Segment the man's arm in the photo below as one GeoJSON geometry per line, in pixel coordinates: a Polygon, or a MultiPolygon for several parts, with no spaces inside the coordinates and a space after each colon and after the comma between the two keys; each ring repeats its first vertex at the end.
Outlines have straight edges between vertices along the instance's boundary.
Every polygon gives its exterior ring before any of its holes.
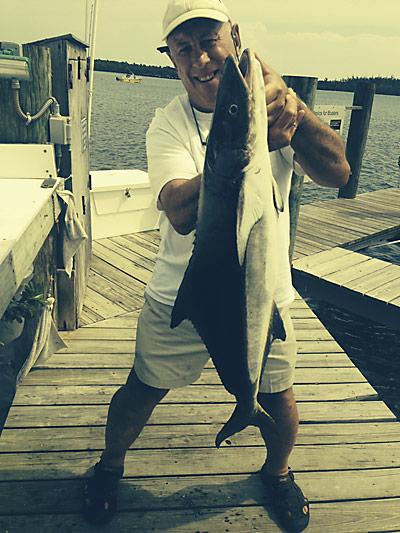
{"type": "Polygon", "coordinates": [[[294,93],[292,89],[288,89],[283,79],[266,63],[256,56],[261,65],[264,78],[269,128],[268,136],[269,150],[273,151],[291,145],[295,152],[295,159],[302,167],[305,172],[319,185],[331,187],[341,187],[347,183],[351,170],[345,156],[344,144],[340,136],[327,125],[321,122],[294,93]]]}
{"type": "Polygon", "coordinates": [[[299,100],[298,107],[304,114],[291,140],[291,145],[295,152],[295,160],[300,164],[303,169],[314,181],[320,185],[330,187],[343,187],[348,181],[351,170],[345,156],[345,151],[344,144],[340,136],[327,125],[323,123],[299,100]]]}
{"type": "Polygon", "coordinates": [[[198,175],[190,179],[175,179],[167,183],[160,192],[159,198],[161,205],[174,229],[180,234],[185,235],[191,232],[195,227],[197,215],[197,210],[201,179],[201,175],[198,175]]]}

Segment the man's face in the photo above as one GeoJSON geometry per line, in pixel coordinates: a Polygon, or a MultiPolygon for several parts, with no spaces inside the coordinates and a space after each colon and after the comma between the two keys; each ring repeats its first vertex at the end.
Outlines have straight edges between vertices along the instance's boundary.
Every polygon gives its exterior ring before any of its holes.
{"type": "MultiPolygon", "coordinates": [[[[185,87],[192,105],[202,111],[213,111],[215,106],[220,77],[225,60],[230,55],[236,56],[235,46],[231,34],[231,23],[222,23],[208,19],[193,19],[181,25],[171,33],[167,41],[170,51],[170,57],[176,68],[180,79],[185,87]]],[[[234,30],[239,48],[240,43],[237,25],[234,30]]]]}

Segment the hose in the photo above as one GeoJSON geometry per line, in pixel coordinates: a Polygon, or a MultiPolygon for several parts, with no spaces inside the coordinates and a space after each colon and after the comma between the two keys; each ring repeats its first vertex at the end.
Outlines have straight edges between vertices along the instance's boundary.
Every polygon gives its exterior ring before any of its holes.
{"type": "Polygon", "coordinates": [[[42,117],[51,105],[59,109],[59,105],[55,97],[50,96],[36,114],[32,115],[28,112],[26,113],[22,110],[20,102],[20,85],[19,80],[12,79],[12,85],[15,108],[18,115],[21,119],[25,121],[26,125],[28,125],[32,122],[37,120],[42,117]]]}

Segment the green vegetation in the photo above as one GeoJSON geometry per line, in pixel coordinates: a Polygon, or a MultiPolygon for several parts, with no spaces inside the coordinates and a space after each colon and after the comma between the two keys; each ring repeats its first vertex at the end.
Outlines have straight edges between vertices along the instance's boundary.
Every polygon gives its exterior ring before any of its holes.
{"type": "Polygon", "coordinates": [[[346,91],[354,92],[356,85],[360,82],[373,82],[376,86],[376,94],[395,95],[400,96],[400,79],[395,78],[393,77],[353,77],[345,79],[335,80],[329,80],[326,78],[323,80],[319,80],[318,85],[318,90],[346,91]]]}
{"type": "MultiPolygon", "coordinates": [[[[327,78],[318,81],[318,90],[344,91],[353,92],[358,82],[372,82],[376,84],[376,94],[400,95],[400,79],[392,77],[354,77],[337,80],[328,80],[327,78]]],[[[95,70],[118,73],[133,73],[139,76],[144,76],[174,79],[179,79],[175,69],[171,67],[167,67],[155,66],[124,62],[99,59],[95,59],[95,70]]]]}
{"type": "Polygon", "coordinates": [[[12,299],[1,320],[10,321],[16,320],[18,322],[22,322],[22,319],[30,319],[37,315],[46,304],[46,297],[38,291],[33,282],[28,282],[22,292],[19,296],[12,299]]]}
{"type": "Polygon", "coordinates": [[[101,71],[128,74],[133,73],[138,76],[144,76],[173,79],[178,79],[175,69],[171,67],[151,66],[140,64],[107,60],[97,59],[96,58],[94,67],[96,71],[101,71]]]}

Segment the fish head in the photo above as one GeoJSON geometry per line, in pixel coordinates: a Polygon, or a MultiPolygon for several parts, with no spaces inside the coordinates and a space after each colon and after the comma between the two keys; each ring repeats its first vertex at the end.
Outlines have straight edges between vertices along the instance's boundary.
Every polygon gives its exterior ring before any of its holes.
{"type": "Polygon", "coordinates": [[[248,86],[240,68],[233,56],[228,56],[225,62],[219,86],[212,124],[208,140],[206,158],[206,165],[212,173],[231,180],[240,181],[242,173],[248,162],[248,155],[247,151],[249,131],[249,110],[250,100],[248,86]]]}

